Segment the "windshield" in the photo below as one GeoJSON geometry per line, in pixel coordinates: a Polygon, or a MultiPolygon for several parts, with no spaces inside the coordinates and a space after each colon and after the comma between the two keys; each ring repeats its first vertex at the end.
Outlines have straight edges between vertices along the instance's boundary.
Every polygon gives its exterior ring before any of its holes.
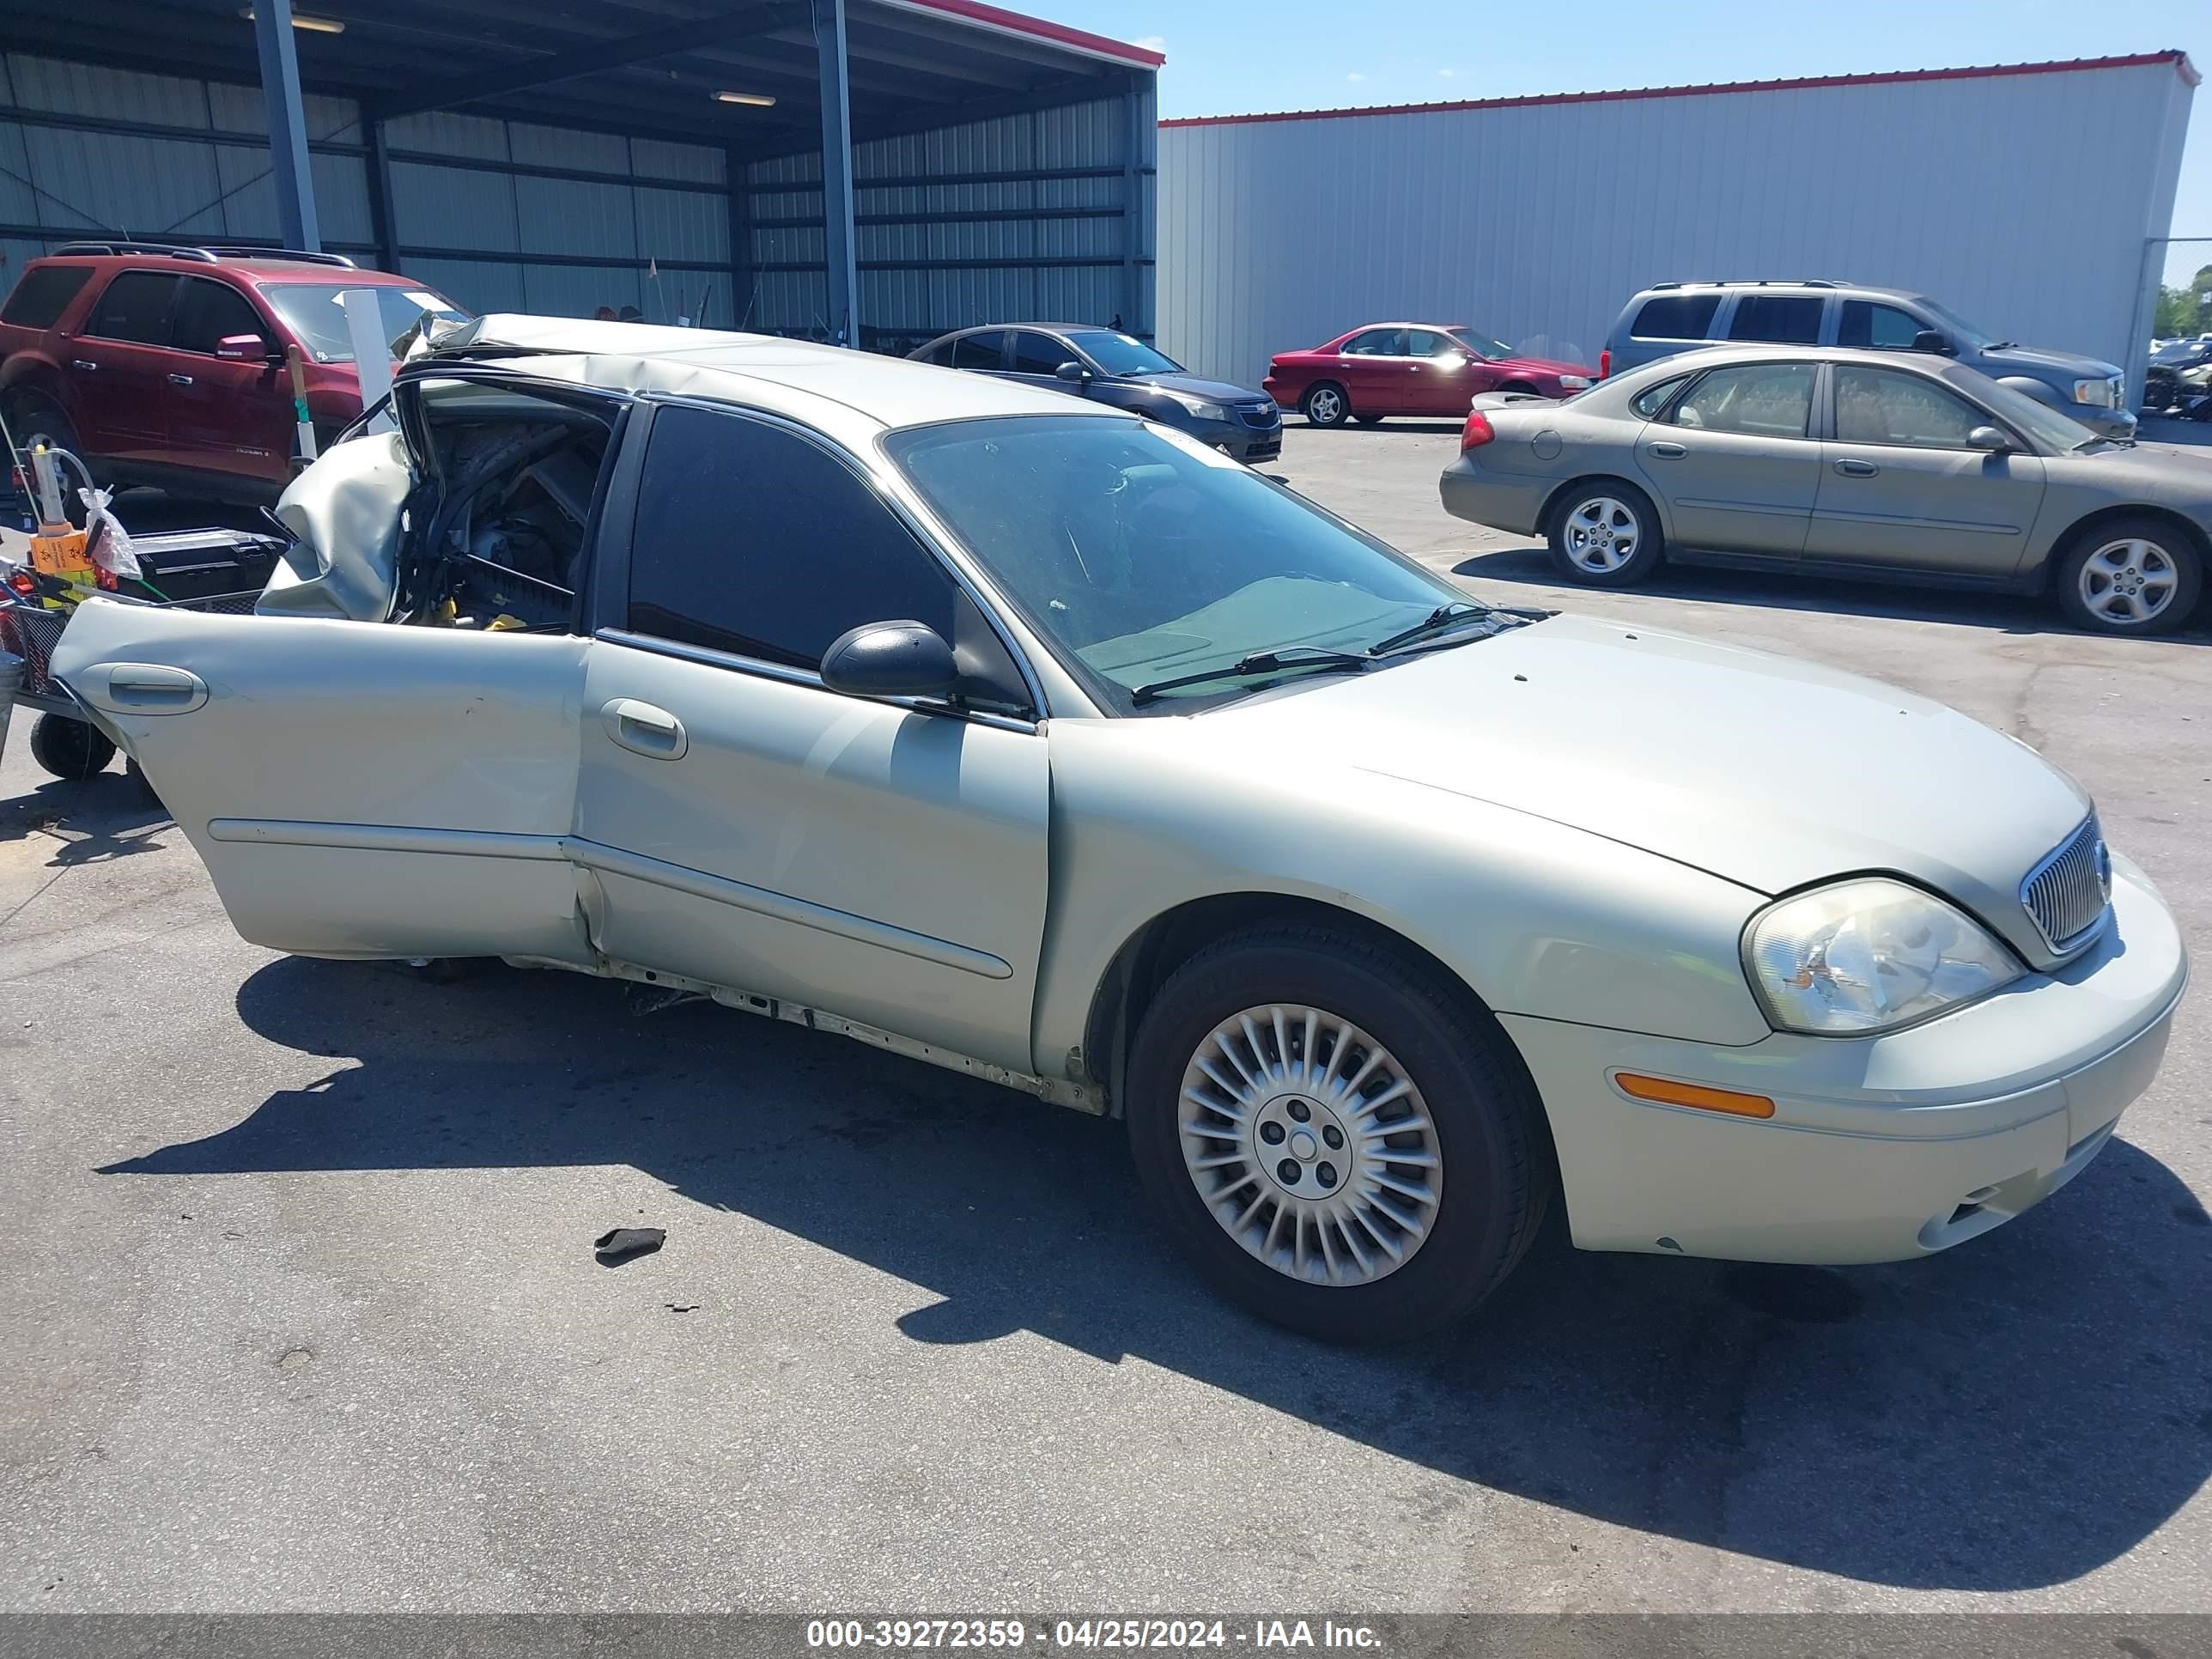
{"type": "MultiPolygon", "coordinates": [[[[260,289],[319,363],[348,363],[355,361],[352,337],[340,297],[346,290],[337,284],[275,284],[260,289]]],[[[379,286],[367,289],[376,295],[385,337],[395,359],[401,358],[412,343],[419,322],[426,314],[446,319],[464,320],[470,315],[439,294],[427,289],[379,286]]]]}
{"type": "Polygon", "coordinates": [[[1182,365],[1127,334],[1103,330],[1072,331],[1066,337],[1110,376],[1183,373],[1182,365]]]}
{"type": "Polygon", "coordinates": [[[1000,587],[1111,708],[1166,713],[1240,694],[1253,684],[1232,678],[1181,689],[1140,703],[1129,696],[1138,687],[1231,665],[1255,653],[1304,647],[1356,651],[1467,596],[1437,576],[1249,470],[1172,432],[1146,423],[1079,416],[1020,416],[953,422],[891,434],[883,442],[890,457],[1000,587]]]}
{"type": "Polygon", "coordinates": [[[2150,362],[2154,364],[2168,365],[2192,363],[2212,353],[2212,347],[2204,342],[2194,339],[2172,341],[2152,355],[2150,362]]]}
{"type": "Polygon", "coordinates": [[[1996,343],[1991,337],[1940,304],[1923,296],[1916,296],[1916,303],[1942,325],[1958,345],[1977,350],[1989,349],[1996,343]]]}
{"type": "Polygon", "coordinates": [[[1503,343],[1465,329],[1447,330],[1449,337],[1478,356],[1492,362],[1511,358],[1515,354],[1511,348],[1503,343]]]}
{"type": "Polygon", "coordinates": [[[2075,449],[2098,438],[2094,431],[2032,398],[2001,383],[1977,374],[1972,391],[1998,414],[2044,444],[2062,452],[2075,449]]]}

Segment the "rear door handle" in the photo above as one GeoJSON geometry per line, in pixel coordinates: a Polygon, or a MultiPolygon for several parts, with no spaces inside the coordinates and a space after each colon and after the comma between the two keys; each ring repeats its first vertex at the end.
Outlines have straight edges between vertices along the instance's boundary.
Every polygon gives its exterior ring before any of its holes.
{"type": "Polygon", "coordinates": [[[193,377],[179,373],[171,373],[167,377],[168,382],[173,386],[188,386],[193,384],[193,377]]]}
{"type": "Polygon", "coordinates": [[[1678,458],[1686,455],[1687,452],[1683,445],[1671,441],[1662,441],[1653,442],[1647,446],[1647,453],[1656,457],[1668,458],[1678,458]]]}
{"type": "Polygon", "coordinates": [[[99,363],[86,360],[72,360],[71,367],[77,371],[92,372],[98,370],[99,363]]]}
{"type": "Polygon", "coordinates": [[[1834,462],[1834,471],[1842,475],[1857,477],[1871,477],[1878,475],[1879,468],[1873,463],[1856,459],[1840,459],[1834,462]]]}
{"type": "Polygon", "coordinates": [[[204,679],[189,671],[165,665],[121,663],[110,665],[83,678],[88,700],[106,711],[142,714],[172,714],[197,709],[208,700],[209,691],[204,679]]]}
{"type": "Polygon", "coordinates": [[[616,698],[604,705],[601,714],[603,726],[611,740],[622,747],[650,758],[670,760],[679,759],[688,751],[688,734],[678,718],[653,705],[635,699],[616,698]]]}

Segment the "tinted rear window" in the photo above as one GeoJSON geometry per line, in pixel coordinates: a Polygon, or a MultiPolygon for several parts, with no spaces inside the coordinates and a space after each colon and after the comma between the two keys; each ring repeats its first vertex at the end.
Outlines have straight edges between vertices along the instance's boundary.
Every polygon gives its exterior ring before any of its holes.
{"type": "Polygon", "coordinates": [[[1818,343],[1823,300],[1818,297],[1746,294],[1740,299],[1729,330],[1730,340],[1808,345],[1818,343]]]}
{"type": "Polygon", "coordinates": [[[29,270],[23,276],[0,313],[0,323],[40,330],[51,327],[89,278],[92,268],[80,265],[46,265],[29,270]]]}
{"type": "Polygon", "coordinates": [[[167,345],[169,337],[169,313],[179,277],[174,274],[126,270],[112,278],[100,296],[83,331],[96,337],[152,345],[167,345]]]}
{"type": "Polygon", "coordinates": [[[1632,325],[1632,336],[1639,338],[1677,340],[1704,340],[1719,305],[1719,295],[1675,295],[1653,298],[1644,304],[1632,325]]]}

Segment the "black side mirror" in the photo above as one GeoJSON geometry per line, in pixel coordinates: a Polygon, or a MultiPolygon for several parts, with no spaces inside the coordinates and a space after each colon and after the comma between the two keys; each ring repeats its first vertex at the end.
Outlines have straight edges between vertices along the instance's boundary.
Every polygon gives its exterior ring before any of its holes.
{"type": "Polygon", "coordinates": [[[882,697],[914,696],[951,697],[957,690],[960,676],[951,644],[927,625],[912,620],[895,620],[855,627],[835,640],[822,658],[820,672],[823,684],[830,690],[850,695],[882,697]]]}
{"type": "Polygon", "coordinates": [[[2014,447],[2012,441],[2002,430],[1992,425],[1984,424],[1972,428],[1967,435],[1967,444],[1971,448],[1992,453],[2004,453],[2011,452],[2014,447]]]}
{"type": "Polygon", "coordinates": [[[1077,384],[1087,384],[1092,378],[1091,372],[1079,362],[1071,361],[1061,363],[1055,370],[1055,377],[1061,381],[1077,384]]]}
{"type": "Polygon", "coordinates": [[[1951,349],[1945,337],[1936,330],[1922,329],[1915,332],[1913,348],[1914,351],[1949,356],[1951,349]]]}

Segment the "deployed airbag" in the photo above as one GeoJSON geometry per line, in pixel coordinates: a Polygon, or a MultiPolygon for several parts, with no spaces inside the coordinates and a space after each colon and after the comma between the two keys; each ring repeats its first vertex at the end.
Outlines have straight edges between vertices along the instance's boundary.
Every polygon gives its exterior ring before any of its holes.
{"type": "Polygon", "coordinates": [[[389,617],[396,592],[402,511],[413,482],[400,434],[388,432],[361,435],[327,452],[287,488],[276,507],[276,517],[296,539],[283,556],[255,607],[257,613],[380,622],[389,617]]]}

